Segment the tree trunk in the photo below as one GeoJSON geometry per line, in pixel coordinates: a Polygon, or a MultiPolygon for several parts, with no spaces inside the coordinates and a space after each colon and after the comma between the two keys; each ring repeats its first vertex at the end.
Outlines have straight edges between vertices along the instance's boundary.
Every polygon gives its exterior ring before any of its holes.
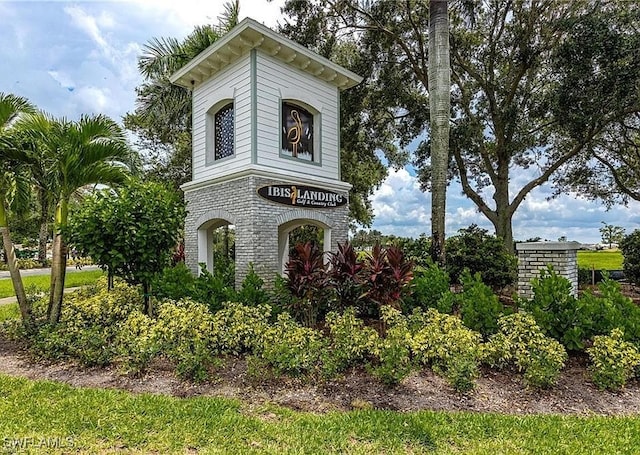
{"type": "Polygon", "coordinates": [[[17,262],[14,246],[11,240],[5,209],[4,202],[0,200],[0,231],[2,236],[3,244],[13,286],[15,292],[22,318],[23,324],[27,327],[31,326],[32,320],[31,308],[27,299],[17,262]]]}
{"type": "Polygon", "coordinates": [[[41,208],[40,219],[39,244],[38,247],[38,260],[44,267],[46,264],[47,243],[49,235],[49,206],[47,200],[46,194],[42,194],[44,190],[39,190],[39,196],[41,208]]]}
{"type": "Polygon", "coordinates": [[[447,173],[449,150],[450,92],[450,62],[448,4],[448,0],[431,0],[429,14],[429,64],[428,71],[430,118],[431,164],[432,175],[431,194],[431,256],[433,261],[441,265],[445,265],[445,233],[447,173]]]}
{"type": "Polygon", "coordinates": [[[503,239],[503,243],[505,248],[509,253],[514,254],[515,250],[514,246],[512,226],[512,220],[513,212],[510,210],[499,210],[497,214],[497,218],[494,224],[497,236],[503,239]]]}
{"type": "Polygon", "coordinates": [[[50,296],[48,310],[48,319],[51,324],[55,324],[59,321],[61,313],[64,290],[64,283],[66,270],[67,250],[62,234],[62,228],[66,225],[68,217],[68,206],[66,200],[62,200],[58,205],[56,212],[55,225],[55,231],[53,245],[50,296]]]}
{"type": "Polygon", "coordinates": [[[149,283],[145,282],[143,284],[142,282],[143,288],[144,308],[144,312],[147,316],[152,317],[154,312],[150,293],[151,287],[149,283]]]}

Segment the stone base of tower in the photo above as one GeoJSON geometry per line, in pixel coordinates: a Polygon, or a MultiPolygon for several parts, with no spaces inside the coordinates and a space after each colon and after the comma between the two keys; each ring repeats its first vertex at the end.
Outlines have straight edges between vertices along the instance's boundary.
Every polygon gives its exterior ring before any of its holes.
{"type": "MultiPolygon", "coordinates": [[[[324,229],[324,251],[335,251],[338,244],[348,241],[348,205],[324,208],[309,208],[304,206],[284,205],[266,199],[257,194],[260,188],[270,185],[299,185],[305,182],[251,175],[208,184],[187,184],[184,188],[188,214],[185,221],[185,262],[193,273],[198,274],[203,262],[209,271],[213,269],[213,231],[222,226],[235,225],[235,260],[236,270],[235,281],[237,290],[244,279],[251,263],[256,273],[265,281],[266,288],[271,288],[277,274],[282,273],[288,257],[288,234],[297,227],[304,225],[314,225],[324,229]]],[[[343,186],[338,188],[322,184],[325,189],[339,194],[346,200],[348,195],[343,186]]],[[[316,181],[305,183],[316,185],[316,181]]]]}

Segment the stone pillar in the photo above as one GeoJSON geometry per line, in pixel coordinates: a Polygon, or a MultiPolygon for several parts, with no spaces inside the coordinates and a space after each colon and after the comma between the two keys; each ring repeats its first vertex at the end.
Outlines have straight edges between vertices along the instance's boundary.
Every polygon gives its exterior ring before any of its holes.
{"type": "Polygon", "coordinates": [[[516,248],[518,259],[518,295],[524,298],[528,298],[532,297],[532,291],[531,280],[540,276],[540,271],[551,265],[558,274],[566,278],[571,282],[573,295],[577,297],[578,287],[578,278],[577,251],[582,245],[578,242],[527,242],[525,243],[517,243],[516,248]]]}

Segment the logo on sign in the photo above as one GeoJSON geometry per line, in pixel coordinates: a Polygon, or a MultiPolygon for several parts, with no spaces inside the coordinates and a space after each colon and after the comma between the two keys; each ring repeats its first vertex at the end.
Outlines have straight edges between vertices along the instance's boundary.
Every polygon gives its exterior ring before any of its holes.
{"type": "Polygon", "coordinates": [[[347,202],[347,196],[338,193],[320,188],[300,185],[269,185],[258,188],[258,194],[262,197],[270,201],[286,205],[307,207],[314,208],[330,208],[344,206],[347,202]]]}

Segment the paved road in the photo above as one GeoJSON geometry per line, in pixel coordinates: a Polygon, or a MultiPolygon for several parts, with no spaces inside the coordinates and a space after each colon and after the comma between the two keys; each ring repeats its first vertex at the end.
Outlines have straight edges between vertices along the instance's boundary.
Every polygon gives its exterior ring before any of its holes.
{"type": "MultiPolygon", "coordinates": [[[[51,275],[51,268],[37,268],[35,269],[21,269],[20,272],[22,277],[40,275],[51,275]]],[[[90,270],[96,270],[100,267],[96,265],[91,265],[89,266],[83,266],[81,271],[90,270]]],[[[6,278],[10,278],[10,274],[9,271],[0,271],[0,279],[6,278]]],[[[67,273],[78,271],[74,266],[70,266],[66,268],[67,273]]]]}
{"type": "MultiPolygon", "coordinates": [[[[26,269],[20,271],[22,277],[40,275],[50,275],[52,269],[48,268],[40,268],[36,269],[26,269]]],[[[12,297],[0,298],[0,305],[13,303],[16,301],[15,296],[10,296],[12,297]]],[[[9,279],[10,275],[9,271],[0,271],[0,279],[9,279]]],[[[96,270],[100,267],[96,265],[92,265],[90,266],[84,266],[81,271],[90,270],[96,270]]],[[[67,273],[72,273],[78,271],[74,266],[70,266],[66,268],[67,273]]],[[[65,288],[65,292],[72,292],[80,288],[65,288]]]]}

